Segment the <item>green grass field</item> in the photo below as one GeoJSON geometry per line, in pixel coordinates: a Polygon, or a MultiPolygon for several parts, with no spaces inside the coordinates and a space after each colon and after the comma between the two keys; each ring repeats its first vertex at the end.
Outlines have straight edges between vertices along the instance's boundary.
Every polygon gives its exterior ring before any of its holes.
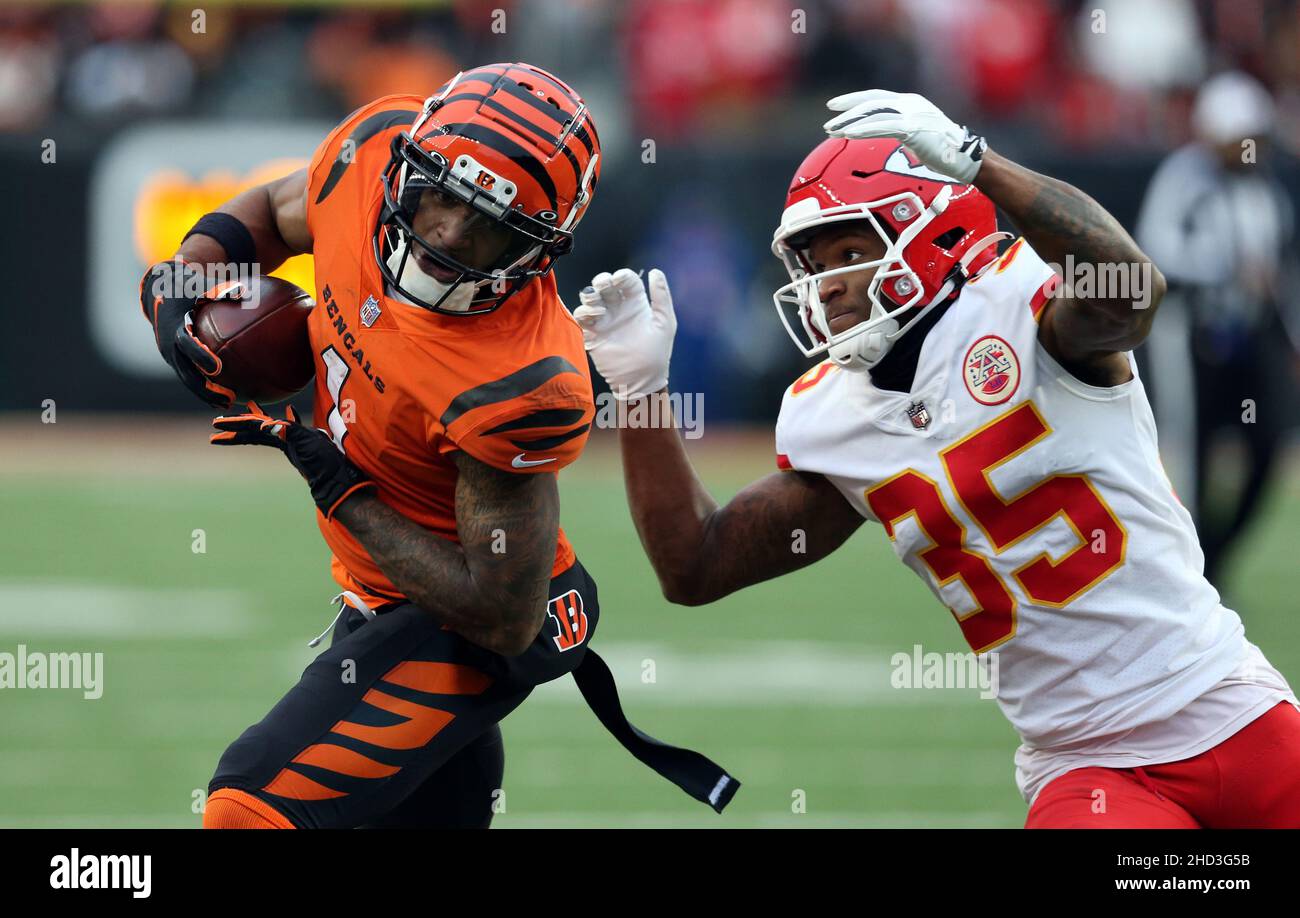
{"type": "MultiPolygon", "coordinates": [[[[87,701],[75,690],[0,691],[0,826],[197,826],[192,795],[206,784],[223,748],[276,701],[314,654],[306,645],[331,619],[333,587],[305,488],[278,456],[248,450],[209,456],[202,420],[122,425],[61,417],[57,432],[26,421],[6,421],[0,445],[0,650],[88,651],[104,653],[104,697],[87,701]],[[193,531],[202,529],[206,551],[193,552],[193,531]]],[[[506,807],[498,826],[1019,826],[1025,816],[1011,768],[1016,738],[992,701],[980,701],[974,690],[893,690],[889,686],[890,656],[920,643],[926,651],[964,651],[958,629],[921,583],[897,561],[879,527],[866,527],[832,558],[808,570],[700,609],[673,608],[662,599],[629,520],[612,443],[603,438],[562,478],[564,527],[601,588],[602,620],[593,644],[614,667],[632,721],[655,736],[705,751],[745,782],[726,815],[718,817],[633,760],[599,725],[567,678],[542,688],[503,724],[507,742],[506,807]]],[[[1240,557],[1227,599],[1244,614],[1249,635],[1293,683],[1300,678],[1300,606],[1294,557],[1300,531],[1300,477],[1282,483],[1240,557]]],[[[770,468],[770,438],[709,436],[694,451],[714,495],[722,499],[770,468]]]]}

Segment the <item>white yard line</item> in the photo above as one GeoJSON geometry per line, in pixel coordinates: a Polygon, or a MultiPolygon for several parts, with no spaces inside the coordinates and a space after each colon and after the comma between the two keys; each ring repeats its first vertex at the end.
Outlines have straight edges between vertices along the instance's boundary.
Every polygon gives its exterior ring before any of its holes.
{"type": "Polygon", "coordinates": [[[151,814],[80,814],[49,816],[12,815],[0,814],[0,828],[48,828],[52,829],[107,828],[200,828],[202,816],[198,814],[155,813],[151,814]]]}
{"type": "Polygon", "coordinates": [[[0,580],[0,650],[13,649],[4,645],[36,639],[93,637],[144,640],[155,638],[233,636],[248,632],[255,623],[247,592],[229,589],[151,588],[68,581],[0,580]]]}
{"type": "MultiPolygon", "coordinates": [[[[698,646],[658,641],[596,641],[595,647],[612,668],[621,693],[630,704],[704,708],[794,706],[862,707],[907,705],[942,706],[978,704],[977,689],[898,689],[891,686],[892,655],[911,652],[911,648],[832,642],[755,640],[717,641],[698,646]]],[[[31,650],[67,649],[35,646],[38,641],[99,638],[136,640],[248,636],[259,628],[249,592],[236,590],[129,587],[69,581],[0,580],[0,651],[25,641],[31,650]]],[[[572,679],[562,678],[535,689],[529,704],[583,705],[572,679]]],[[[301,646],[280,644],[284,679],[294,681],[315,654],[305,647],[316,621],[303,628],[301,646]]],[[[322,605],[321,623],[328,623],[329,606],[322,605]]]]}
{"type": "MultiPolygon", "coordinates": [[[[597,642],[593,645],[613,671],[621,694],[629,703],[681,707],[769,707],[775,704],[850,707],[910,704],[947,706],[980,702],[977,689],[895,689],[891,684],[891,658],[895,652],[910,653],[911,648],[854,645],[835,642],[754,641],[721,642],[702,649],[665,643],[597,642]]],[[[583,704],[572,679],[563,678],[539,687],[530,698],[530,703],[583,704]]]]}

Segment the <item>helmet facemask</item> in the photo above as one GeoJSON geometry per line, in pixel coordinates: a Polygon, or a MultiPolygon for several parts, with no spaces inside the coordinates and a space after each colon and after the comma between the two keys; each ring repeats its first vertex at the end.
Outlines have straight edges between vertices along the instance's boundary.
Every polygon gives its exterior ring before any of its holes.
{"type": "Polygon", "coordinates": [[[920,277],[903,255],[906,248],[946,206],[952,190],[945,187],[928,208],[916,193],[904,192],[865,203],[822,208],[808,198],[808,213],[800,214],[793,205],[786,213],[773,241],[772,250],[782,260],[792,280],[774,293],[772,298],[786,330],[806,358],[829,352],[831,359],[845,369],[864,370],[879,364],[894,342],[935,305],[951,294],[952,284],[946,282],[930,302],[921,304],[926,292],[920,277]],[[870,225],[885,248],[882,257],[815,273],[801,241],[828,225],[859,220],[870,225]],[[829,278],[873,268],[875,272],[866,291],[871,304],[871,316],[845,330],[832,334],[819,291],[820,282],[829,278]],[[884,224],[876,211],[888,211],[895,221],[906,224],[900,232],[884,224]],[[797,311],[803,334],[792,324],[791,313],[797,311]]]}
{"type": "Polygon", "coordinates": [[[393,289],[415,304],[434,311],[462,315],[482,314],[497,309],[506,299],[533,279],[549,272],[556,258],[571,249],[572,231],[557,225],[558,215],[548,210],[532,216],[511,205],[517,191],[513,183],[462,152],[450,162],[440,151],[423,149],[414,137],[441,101],[435,96],[411,129],[393,138],[391,158],[382,178],[385,197],[373,243],[381,272],[393,289]],[[464,264],[417,233],[414,227],[417,212],[427,195],[441,195],[447,203],[463,204],[472,211],[465,231],[502,233],[505,247],[493,264],[481,267],[464,264]],[[423,259],[456,276],[442,281],[421,268],[416,253],[423,259]]]}

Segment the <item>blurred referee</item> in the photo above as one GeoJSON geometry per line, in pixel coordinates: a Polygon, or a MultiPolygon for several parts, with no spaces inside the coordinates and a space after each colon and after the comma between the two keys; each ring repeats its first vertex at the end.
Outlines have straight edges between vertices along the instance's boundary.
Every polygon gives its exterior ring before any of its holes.
{"type": "Polygon", "coordinates": [[[1195,517],[1205,557],[1205,576],[1220,589],[1225,552],[1254,516],[1273,470],[1294,396],[1293,357],[1300,348],[1300,331],[1290,298],[1296,281],[1292,207],[1281,184],[1260,159],[1273,123],[1273,101],[1264,87],[1243,72],[1226,72],[1213,77],[1199,90],[1192,113],[1195,140],[1169,155],[1158,168],[1147,191],[1138,220],[1137,238],[1170,283],[1144,354],[1155,387],[1155,408],[1164,462],[1180,499],[1195,517]],[[1235,439],[1245,454],[1240,476],[1226,476],[1210,459],[1212,449],[1226,439],[1235,439]]]}

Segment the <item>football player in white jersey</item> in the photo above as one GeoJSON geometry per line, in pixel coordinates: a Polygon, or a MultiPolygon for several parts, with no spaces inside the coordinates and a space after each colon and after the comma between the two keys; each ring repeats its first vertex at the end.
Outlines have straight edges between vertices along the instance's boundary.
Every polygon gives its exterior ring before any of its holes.
{"type": "MultiPolygon", "coordinates": [[[[1131,352],[1148,334],[1165,280],[1116,220],[1084,192],[1001,157],[921,96],[873,90],[835,98],[825,141],[806,158],[794,177],[773,246],[792,278],[773,297],[786,328],[806,356],[827,355],[786,391],[776,430],[778,472],[752,484],[719,508],[690,466],[677,431],[661,426],[622,429],[620,439],[632,517],[668,599],[694,606],[813,563],[839,547],[866,519],[881,523],[899,558],[927,582],[976,653],[998,653],[1000,706],[1021,737],[1015,769],[1031,827],[1300,826],[1300,704],[1202,574],[1203,560],[1191,519],[1175,496],[1160,464],[1151,412],[1131,352]],[[995,204],[1023,234],[999,254],[995,204]],[[790,532],[806,532],[805,552],[792,552],[790,532]]],[[[624,269],[595,277],[576,311],[592,359],[619,399],[663,399],[676,323],[666,277],[655,269],[647,281],[624,269]]]]}

